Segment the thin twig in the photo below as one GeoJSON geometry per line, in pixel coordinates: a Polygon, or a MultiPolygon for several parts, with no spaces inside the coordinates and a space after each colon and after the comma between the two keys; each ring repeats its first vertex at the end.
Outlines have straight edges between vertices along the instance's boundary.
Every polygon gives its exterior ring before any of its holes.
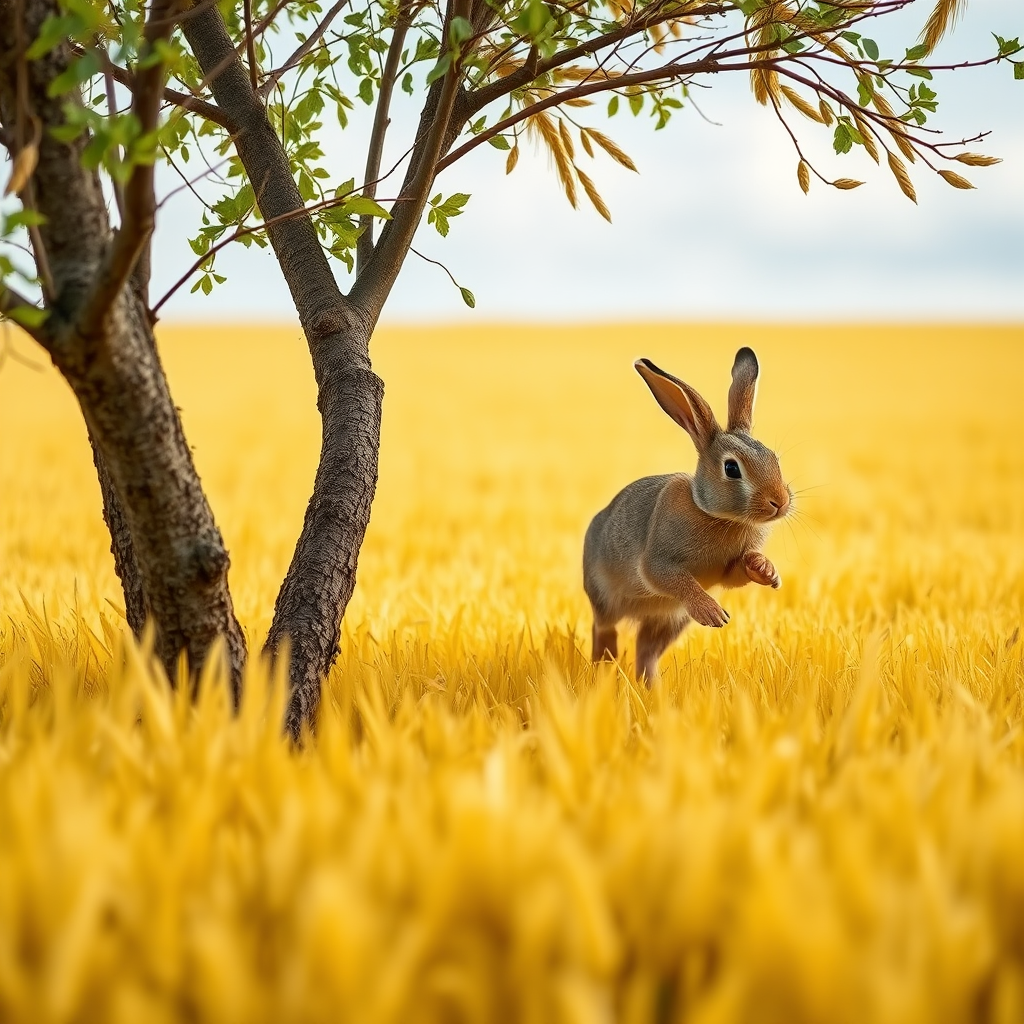
{"type": "Polygon", "coordinates": [[[243,11],[245,38],[247,51],[247,59],[249,67],[250,82],[254,91],[258,89],[258,70],[256,62],[255,44],[252,21],[252,0],[243,0],[243,11]]]}
{"type": "MultiPolygon", "coordinates": [[[[471,93],[471,111],[475,113],[492,102],[533,81],[537,78],[582,57],[588,56],[621,42],[630,36],[638,34],[655,25],[671,20],[675,15],[664,14],[659,3],[653,11],[649,9],[644,12],[645,16],[579,45],[560,52],[549,58],[531,63],[529,57],[522,67],[505,77],[483,86],[471,93]]],[[[687,12],[687,16],[702,17],[722,12],[722,4],[708,4],[691,12],[687,12]]],[[[535,50],[531,49],[531,54],[535,56],[535,50]]]]}
{"type": "Polygon", "coordinates": [[[157,205],[158,211],[168,202],[178,194],[187,189],[196,197],[206,210],[211,209],[210,204],[194,189],[194,184],[216,173],[218,168],[231,161],[231,157],[226,157],[213,166],[207,164],[207,169],[192,179],[188,179],[171,157],[166,147],[162,147],[169,164],[182,180],[182,184],[168,192],[157,205]]]}
{"type": "MultiPolygon", "coordinates": [[[[722,66],[716,58],[706,58],[686,64],[670,63],[657,68],[622,76],[617,78],[588,83],[555,93],[514,113],[480,133],[438,162],[435,173],[439,173],[480,145],[511,127],[547,109],[573,99],[583,98],[596,93],[619,90],[630,86],[662,81],[676,80],[700,73],[708,73],[723,70],[722,66]]],[[[750,62],[745,65],[730,65],[729,69],[745,69],[763,64],[765,62],[750,62]]]]}
{"type": "Polygon", "coordinates": [[[264,99],[271,92],[281,77],[289,70],[300,62],[313,48],[317,46],[332,21],[347,5],[350,0],[337,0],[333,7],[328,11],[318,26],[310,35],[287,59],[281,67],[269,73],[264,81],[256,90],[264,99]]]}
{"type": "MultiPolygon", "coordinates": [[[[368,146],[364,180],[373,183],[379,174],[385,136],[390,123],[389,110],[400,63],[402,50],[411,19],[409,7],[404,5],[395,24],[381,79],[378,98],[370,141],[368,146]]],[[[364,214],[359,220],[362,231],[357,242],[357,275],[373,251],[373,215],[364,214]]],[[[369,199],[375,199],[375,185],[371,184],[362,193],[369,199]]]]}
{"type": "MultiPolygon", "coordinates": [[[[26,56],[27,44],[24,21],[24,0],[17,0],[15,7],[15,28],[17,40],[16,92],[15,147],[19,153],[25,144],[25,123],[31,123],[33,132],[32,146],[38,147],[41,140],[41,124],[31,107],[28,79],[28,66],[26,56]]],[[[26,227],[31,241],[45,302],[51,302],[56,296],[56,289],[45,246],[38,226],[31,223],[26,227]]],[[[34,180],[30,176],[20,194],[23,206],[27,210],[35,210],[34,180]]]]}
{"type": "MultiPolygon", "coordinates": [[[[163,90],[163,100],[200,116],[223,127],[232,134],[237,133],[237,126],[231,118],[217,106],[196,95],[186,94],[165,86],[163,90]]],[[[136,78],[131,72],[108,61],[111,75],[116,82],[125,86],[134,94],[136,87],[136,78]]],[[[73,43],[70,50],[80,57],[87,52],[84,47],[73,43]]]]}
{"type": "Polygon", "coordinates": [[[43,347],[49,350],[51,346],[51,341],[48,333],[43,326],[36,327],[22,325],[11,315],[19,308],[27,308],[39,310],[38,306],[13,288],[5,284],[0,290],[0,315],[11,319],[43,347]]]}
{"type": "Polygon", "coordinates": [[[410,252],[426,262],[433,264],[441,268],[448,276],[456,288],[462,288],[444,263],[426,256],[414,247],[410,246],[410,252]]]}
{"type": "MultiPolygon", "coordinates": [[[[124,212],[121,224],[108,249],[97,275],[93,290],[78,319],[78,328],[84,338],[101,338],[103,321],[125,287],[154,230],[156,205],[154,187],[154,166],[152,162],[135,163],[124,190],[124,212]]],[[[158,123],[163,94],[164,63],[159,59],[137,73],[132,109],[143,133],[153,131],[158,123]]],[[[181,0],[156,0],[151,8],[144,32],[144,44],[140,52],[140,65],[155,51],[157,43],[168,38],[175,24],[173,16],[181,0]]]]}
{"type": "MultiPolygon", "coordinates": [[[[368,184],[364,184],[338,196],[308,205],[304,205],[260,223],[236,230],[232,235],[211,246],[210,250],[194,262],[151,310],[154,315],[193,274],[203,266],[214,255],[229,244],[244,236],[257,233],[277,224],[332,208],[342,204],[353,195],[365,190],[368,184]]],[[[391,176],[409,154],[411,150],[407,150],[399,159],[396,164],[372,184],[377,184],[391,176]]],[[[401,202],[400,198],[394,202],[401,202]]]]}
{"type": "MultiPolygon", "coordinates": [[[[440,92],[430,129],[416,141],[405,186],[400,196],[403,205],[381,233],[381,238],[350,291],[350,299],[367,309],[380,311],[392,287],[416,232],[430,188],[436,176],[436,165],[449,129],[456,98],[461,88],[462,69],[460,64],[453,61],[440,84],[440,92]]],[[[457,5],[465,0],[454,0],[457,5]]]]}
{"type": "MultiPolygon", "coordinates": [[[[97,44],[97,48],[101,56],[104,78],[108,115],[112,120],[117,113],[116,97],[112,67],[105,45],[97,44]]],[[[111,181],[119,216],[120,223],[124,222],[125,213],[123,189],[120,182],[117,178],[112,177],[111,181]]],[[[122,157],[122,146],[116,145],[116,151],[118,162],[122,157]]]]}

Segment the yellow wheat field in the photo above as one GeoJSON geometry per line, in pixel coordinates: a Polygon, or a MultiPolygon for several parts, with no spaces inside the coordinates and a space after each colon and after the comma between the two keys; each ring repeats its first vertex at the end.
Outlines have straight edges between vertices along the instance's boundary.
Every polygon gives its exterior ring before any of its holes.
{"type": "MultiPolygon", "coordinates": [[[[83,427],[66,389],[23,338],[8,337],[0,398],[0,1022],[249,1023],[264,1022],[638,1022],[892,1024],[1024,1020],[1024,424],[1024,332],[1020,328],[918,327],[490,327],[380,331],[373,354],[387,387],[380,485],[338,663],[328,684],[317,741],[294,753],[278,735],[282,692],[255,666],[240,717],[232,718],[213,672],[195,706],[170,692],[144,654],[126,642],[83,427]],[[784,577],[781,592],[752,587],[723,597],[733,621],[720,632],[694,628],[668,652],[653,692],[632,686],[630,639],[621,671],[589,666],[589,620],[580,581],[580,543],[588,518],[631,478],[694,464],[689,441],[657,408],[630,362],[644,354],[691,382],[722,411],[733,352],[749,342],[763,363],[755,434],[780,451],[804,515],[777,530],[767,549],[784,577]]],[[[165,329],[162,349],[201,472],[231,551],[235,605],[255,649],[264,635],[307,499],[319,441],[310,370],[297,329],[165,329]]]]}

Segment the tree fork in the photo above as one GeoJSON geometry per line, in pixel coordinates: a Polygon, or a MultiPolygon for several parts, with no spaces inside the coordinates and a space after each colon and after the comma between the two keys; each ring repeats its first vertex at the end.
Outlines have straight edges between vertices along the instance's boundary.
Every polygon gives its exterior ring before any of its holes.
{"type": "Polygon", "coordinates": [[[313,490],[293,557],[278,597],[271,629],[264,650],[274,659],[288,642],[290,649],[289,675],[291,688],[285,726],[297,739],[303,721],[314,724],[322,683],[337,654],[342,619],[355,586],[359,552],[368,523],[376,486],[383,386],[370,364],[369,341],[380,307],[371,312],[347,299],[337,284],[309,214],[302,214],[303,205],[285,152],[229,36],[219,10],[213,4],[183,22],[183,32],[204,74],[211,75],[210,86],[219,108],[238,125],[237,147],[305,334],[318,387],[318,407],[322,420],[322,447],[313,490]]]}

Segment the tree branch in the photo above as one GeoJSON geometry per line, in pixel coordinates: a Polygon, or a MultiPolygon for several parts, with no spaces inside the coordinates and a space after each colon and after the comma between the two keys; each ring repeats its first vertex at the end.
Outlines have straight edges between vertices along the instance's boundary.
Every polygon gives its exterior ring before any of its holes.
{"type": "MultiPolygon", "coordinates": [[[[456,99],[460,92],[461,67],[452,66],[441,81],[434,84],[440,87],[438,92],[429,93],[421,122],[427,121],[429,128],[420,138],[415,146],[406,180],[393,211],[393,218],[384,227],[379,241],[365,264],[350,293],[352,300],[376,317],[390,293],[415,234],[426,203],[427,195],[436,173],[435,166],[447,140],[456,99]],[[432,119],[426,116],[432,103],[436,105],[432,119]]],[[[459,119],[460,126],[465,121],[463,117],[459,119]]]]}
{"type": "MultiPolygon", "coordinates": [[[[601,92],[616,90],[659,81],[675,80],[701,73],[712,73],[725,70],[717,58],[706,57],[697,61],[681,64],[672,62],[657,68],[581,85],[555,93],[513,114],[478,134],[437,163],[435,173],[439,173],[483,143],[526,119],[554,106],[601,92]]],[[[763,66],[766,62],[748,62],[744,64],[729,65],[729,70],[747,70],[756,66],[763,66]]]]}
{"type": "MultiPolygon", "coordinates": [[[[237,126],[229,115],[216,105],[196,96],[187,94],[165,86],[163,90],[163,100],[200,116],[204,119],[217,124],[233,134],[237,131],[237,126]]],[[[136,77],[129,71],[108,61],[111,78],[125,86],[134,94],[137,88],[136,77]]],[[[71,48],[73,52],[80,56],[85,54],[85,48],[74,44],[71,48]]]]}
{"type": "Polygon", "coordinates": [[[320,41],[333,20],[347,5],[350,0],[338,0],[326,14],[318,26],[309,36],[287,59],[279,68],[269,73],[264,81],[257,89],[254,81],[254,88],[262,98],[266,98],[283,75],[302,60],[320,41]]]}
{"type": "Polygon", "coordinates": [[[49,351],[51,347],[51,339],[44,325],[36,327],[23,325],[12,313],[20,308],[26,307],[36,310],[40,310],[37,305],[14,289],[7,285],[0,284],[0,314],[15,323],[45,349],[49,351]]]}
{"type": "MultiPolygon", "coordinates": [[[[108,117],[112,119],[116,116],[117,112],[116,94],[114,84],[113,66],[105,47],[100,45],[101,62],[103,67],[106,100],[108,117]]],[[[111,178],[111,183],[113,190],[120,220],[123,222],[125,214],[123,188],[118,180],[111,178]]],[[[118,145],[117,149],[120,160],[121,147],[118,145]]]]}
{"type": "Polygon", "coordinates": [[[252,86],[217,7],[213,8],[183,24],[183,31],[191,49],[209,82],[218,105],[230,114],[239,127],[233,143],[251,184],[270,240],[300,318],[318,378],[325,364],[337,354],[330,341],[351,318],[353,310],[338,287],[312,220],[301,199],[286,152],[267,115],[266,107],[252,86]]]}
{"type": "MultiPolygon", "coordinates": [[[[156,204],[154,186],[154,163],[150,161],[136,163],[124,190],[124,212],[122,221],[99,270],[93,292],[86,302],[78,321],[79,330],[86,339],[98,335],[109,311],[128,281],[154,230],[156,204]]],[[[137,73],[132,110],[140,125],[142,134],[153,132],[157,128],[164,87],[164,62],[158,59],[137,73]]],[[[144,33],[145,44],[140,51],[141,63],[154,54],[156,43],[169,37],[174,27],[180,0],[156,0],[151,8],[144,33]]]]}
{"type": "MultiPolygon", "coordinates": [[[[376,192],[376,182],[379,175],[385,137],[390,121],[389,114],[390,104],[400,65],[402,49],[411,20],[411,13],[408,6],[404,4],[394,28],[381,80],[373,127],[368,147],[364,179],[365,184],[363,195],[374,200],[376,192]]],[[[362,233],[357,242],[357,274],[361,272],[373,250],[373,215],[363,214],[360,219],[362,233]]]]}
{"type": "Polygon", "coordinates": [[[252,0],[243,0],[243,11],[245,39],[251,86],[256,90],[258,86],[258,70],[256,61],[255,44],[252,21],[252,0]]]}
{"type": "MultiPolygon", "coordinates": [[[[470,95],[472,113],[526,85],[539,77],[582,57],[588,56],[659,24],[679,18],[679,12],[666,13],[661,9],[668,0],[663,1],[643,10],[641,17],[631,21],[617,29],[532,64],[528,61],[511,74],[472,91],[470,95]]],[[[685,12],[687,17],[703,17],[726,12],[735,8],[732,4],[713,3],[685,12]]]]}

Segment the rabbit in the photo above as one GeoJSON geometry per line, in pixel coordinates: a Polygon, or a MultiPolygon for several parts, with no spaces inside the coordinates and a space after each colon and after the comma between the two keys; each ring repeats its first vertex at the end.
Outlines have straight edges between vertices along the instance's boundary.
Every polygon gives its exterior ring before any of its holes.
{"type": "Polygon", "coordinates": [[[751,582],[778,589],[782,584],[778,571],[760,549],[774,523],[785,517],[792,508],[793,493],[783,478],[777,455],[750,435],[759,367],[754,351],[745,346],[736,353],[728,399],[728,427],[723,432],[707,402],[692,387],[642,358],[633,364],[664,411],[691,436],[699,457],[693,476],[682,473],[645,477],[627,485],[591,522],[586,532],[583,557],[584,587],[593,609],[593,661],[617,658],[617,624],[623,617],[638,620],[636,676],[652,686],[660,657],[691,620],[708,627],[723,627],[731,617],[707,591],[710,586],[739,587],[751,582]]]}

